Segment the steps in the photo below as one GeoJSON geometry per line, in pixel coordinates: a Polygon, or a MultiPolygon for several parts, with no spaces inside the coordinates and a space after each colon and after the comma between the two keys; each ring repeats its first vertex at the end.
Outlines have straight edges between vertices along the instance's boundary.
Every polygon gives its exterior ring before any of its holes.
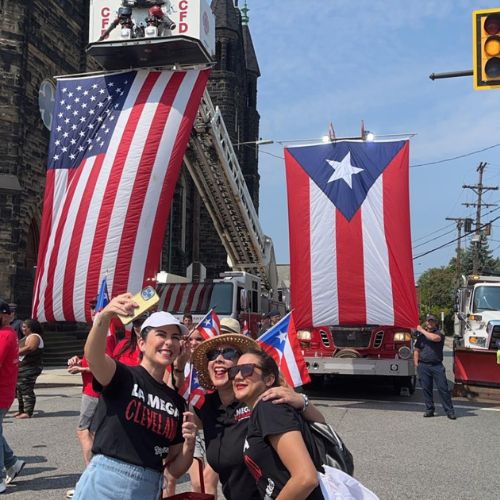
{"type": "Polygon", "coordinates": [[[87,325],[80,323],[61,322],[46,325],[43,336],[45,345],[43,361],[44,366],[51,367],[62,367],[67,365],[67,360],[74,355],[82,356],[84,346],[89,329],[87,325]]]}

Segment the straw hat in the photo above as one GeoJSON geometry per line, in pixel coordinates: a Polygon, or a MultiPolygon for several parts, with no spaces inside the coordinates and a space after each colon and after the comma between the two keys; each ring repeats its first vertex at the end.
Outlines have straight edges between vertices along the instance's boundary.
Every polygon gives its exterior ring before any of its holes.
{"type": "Polygon", "coordinates": [[[212,350],[224,345],[234,347],[242,354],[251,349],[261,349],[258,343],[251,338],[241,334],[223,333],[206,340],[198,345],[194,351],[192,357],[192,361],[197,371],[200,385],[207,390],[216,390],[210,378],[208,371],[208,364],[207,353],[212,350]]]}
{"type": "Polygon", "coordinates": [[[220,320],[220,328],[221,332],[228,333],[237,333],[237,334],[241,333],[241,327],[240,322],[236,319],[229,317],[225,317],[220,320]]]}

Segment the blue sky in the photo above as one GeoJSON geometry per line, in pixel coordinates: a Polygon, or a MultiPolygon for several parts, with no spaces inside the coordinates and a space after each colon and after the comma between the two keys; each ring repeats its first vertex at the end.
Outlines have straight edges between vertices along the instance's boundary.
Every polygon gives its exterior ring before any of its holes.
{"type": "MultiPolygon", "coordinates": [[[[500,7],[499,1],[431,0],[406,1],[358,0],[248,0],[250,27],[261,71],[258,87],[258,109],[261,115],[260,134],[262,138],[275,140],[274,144],[260,146],[259,166],[261,177],[260,219],[264,232],[273,238],[278,263],[289,263],[287,206],[282,145],[275,142],[320,138],[327,133],[328,124],[332,120],[337,136],[360,135],[360,120],[364,120],[366,129],[378,134],[415,133],[410,146],[410,164],[415,165],[466,154],[500,143],[500,90],[473,91],[472,77],[430,81],[430,73],[472,69],[472,9],[500,7]]],[[[414,255],[430,250],[456,237],[456,227],[446,217],[474,217],[474,210],[461,204],[476,201],[472,191],[462,189],[462,185],[477,183],[477,167],[480,161],[488,162],[483,183],[494,186],[500,184],[500,146],[484,152],[441,164],[410,168],[411,209],[414,255]]],[[[454,244],[414,261],[416,277],[429,267],[446,265],[455,252],[454,244]]],[[[490,244],[495,256],[500,256],[500,220],[494,224],[490,244]]],[[[485,202],[500,204],[500,190],[485,195],[485,202]]],[[[500,210],[482,219],[486,221],[500,214],[500,210]]]]}

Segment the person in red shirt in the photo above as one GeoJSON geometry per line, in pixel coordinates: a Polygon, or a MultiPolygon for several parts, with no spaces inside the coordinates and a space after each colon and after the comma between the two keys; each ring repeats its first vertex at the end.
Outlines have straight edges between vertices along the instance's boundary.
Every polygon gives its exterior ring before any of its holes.
{"type": "Polygon", "coordinates": [[[14,400],[18,373],[19,351],[17,334],[14,329],[9,326],[11,319],[11,311],[7,302],[0,298],[0,494],[6,490],[6,484],[9,484],[21,471],[25,464],[22,460],[18,459],[8,444],[3,434],[3,420],[14,400]]]}
{"type": "Polygon", "coordinates": [[[140,356],[141,352],[138,346],[138,339],[140,336],[141,325],[148,316],[144,314],[135,319],[132,323],[133,327],[131,332],[126,334],[125,338],[118,342],[111,356],[116,360],[128,366],[136,366],[140,364],[141,360],[140,356]]]}

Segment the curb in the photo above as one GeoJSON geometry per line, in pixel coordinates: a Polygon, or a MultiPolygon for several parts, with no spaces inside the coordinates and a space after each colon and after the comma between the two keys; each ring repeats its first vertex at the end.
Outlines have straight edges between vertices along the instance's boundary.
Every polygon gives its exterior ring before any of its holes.
{"type": "Polygon", "coordinates": [[[37,387],[57,387],[78,386],[82,386],[82,381],[81,376],[76,374],[74,375],[70,374],[66,371],[66,367],[62,368],[47,368],[43,370],[39,377],[37,381],[37,387]]]}

